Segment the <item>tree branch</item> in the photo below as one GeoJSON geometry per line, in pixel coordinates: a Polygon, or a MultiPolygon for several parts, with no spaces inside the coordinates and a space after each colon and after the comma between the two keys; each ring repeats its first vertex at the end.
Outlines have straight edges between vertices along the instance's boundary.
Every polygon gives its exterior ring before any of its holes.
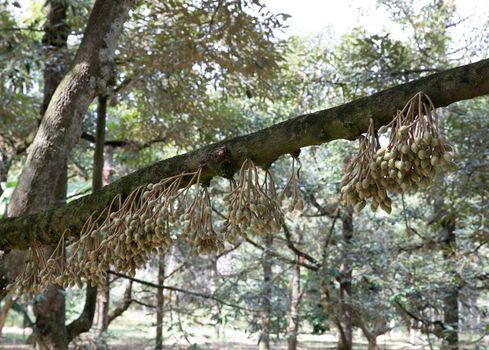
{"type": "Polygon", "coordinates": [[[260,311],[244,307],[224,301],[218,298],[211,294],[205,294],[197,292],[186,290],[178,287],[161,285],[146,281],[131,277],[127,275],[110,270],[109,273],[113,275],[121,277],[143,285],[154,288],[159,288],[179,292],[201,298],[213,300],[221,304],[238,309],[249,312],[258,312],[260,311]]]}
{"type": "Polygon", "coordinates": [[[96,307],[97,287],[87,285],[86,294],[86,298],[83,310],[79,317],[72,321],[66,328],[68,340],[69,342],[82,333],[89,331],[92,325],[96,307]]]}
{"type": "MultiPolygon", "coordinates": [[[[140,150],[146,148],[150,147],[156,143],[166,142],[168,139],[161,137],[142,143],[132,140],[108,140],[104,142],[104,146],[110,146],[115,148],[120,147],[134,147],[140,150]]],[[[86,132],[81,133],[81,139],[85,140],[92,143],[95,143],[95,136],[86,132]]]]}
{"type": "MultiPolygon", "coordinates": [[[[293,265],[297,264],[306,268],[313,271],[318,271],[319,267],[318,266],[309,264],[291,259],[284,256],[274,251],[270,251],[270,255],[283,261],[293,266],[293,265]]],[[[255,247],[265,252],[266,248],[260,245],[249,238],[246,238],[246,241],[255,247]]]]}
{"type": "Polygon", "coordinates": [[[108,326],[114,320],[118,317],[122,315],[129,307],[134,300],[132,298],[132,285],[133,281],[129,279],[129,282],[125,289],[123,299],[121,303],[113,310],[109,313],[108,318],[108,322],[107,320],[108,326]]]}
{"type": "Polygon", "coordinates": [[[313,257],[306,253],[298,249],[294,244],[292,240],[290,231],[287,225],[285,223],[282,225],[286,240],[287,246],[298,256],[302,257],[310,262],[318,269],[319,269],[320,265],[318,261],[313,257]]]}
{"type": "Polygon", "coordinates": [[[245,159],[252,159],[258,166],[268,166],[282,155],[291,153],[303,147],[322,144],[337,139],[354,139],[367,130],[370,118],[374,119],[376,128],[391,121],[396,111],[404,106],[408,99],[420,91],[429,95],[436,107],[442,107],[463,100],[489,94],[489,59],[481,61],[435,74],[379,92],[368,97],[361,98],[340,106],[297,117],[248,135],[241,136],[204,147],[195,151],[158,162],[135,172],[94,193],[47,212],[27,216],[4,219],[0,221],[0,249],[24,249],[33,245],[35,241],[45,244],[52,244],[58,241],[64,230],[68,229],[71,235],[78,235],[83,224],[93,212],[99,212],[108,205],[116,195],[126,196],[137,187],[144,184],[157,182],[164,178],[176,175],[184,171],[194,171],[201,167],[203,168],[201,179],[205,183],[215,176],[231,177],[239,168],[245,159]]]}

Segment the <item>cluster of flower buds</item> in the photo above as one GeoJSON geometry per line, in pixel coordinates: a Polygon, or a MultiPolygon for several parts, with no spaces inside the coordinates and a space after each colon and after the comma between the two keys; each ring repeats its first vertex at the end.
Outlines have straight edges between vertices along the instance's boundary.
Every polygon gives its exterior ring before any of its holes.
{"type": "Polygon", "coordinates": [[[212,208],[208,188],[204,187],[201,191],[200,195],[196,195],[193,201],[188,208],[183,219],[184,230],[184,234],[189,235],[193,235],[191,239],[193,243],[194,254],[216,252],[220,252],[224,250],[224,242],[223,237],[218,235],[214,229],[212,218],[212,208]]]}
{"type": "Polygon", "coordinates": [[[304,206],[304,202],[300,195],[298,187],[298,180],[300,172],[302,166],[300,161],[298,157],[292,155],[292,168],[291,175],[285,186],[284,190],[280,193],[279,197],[279,201],[282,202],[286,196],[287,191],[291,192],[290,200],[287,206],[287,212],[291,213],[295,211],[303,212],[304,206]]]}
{"type": "MultiPolygon", "coordinates": [[[[211,201],[208,188],[201,185],[202,169],[164,179],[157,183],[141,186],[134,190],[123,202],[120,196],[116,196],[108,207],[96,215],[92,214],[83,226],[79,239],[66,248],[64,234],[55,250],[47,262],[37,249],[32,249],[25,270],[14,285],[18,290],[33,293],[45,288],[49,284],[56,284],[65,287],[82,286],[85,279],[93,285],[105,283],[109,269],[134,275],[137,269],[143,267],[151,255],[166,249],[177,239],[191,241],[194,254],[222,251],[226,240],[232,242],[246,235],[247,231],[257,235],[268,235],[279,231],[284,220],[272,175],[267,169],[261,177],[258,169],[251,160],[247,158],[242,165],[238,182],[232,181],[232,191],[223,198],[228,208],[227,220],[217,233],[213,226],[211,201]]],[[[292,165],[292,174],[282,194],[291,188],[291,199],[288,210],[302,210],[304,205],[299,196],[297,181],[300,168],[300,161],[295,156],[292,165]],[[296,172],[296,162],[299,166],[296,172]]]]}
{"type": "Polygon", "coordinates": [[[7,290],[15,290],[18,296],[22,295],[24,293],[31,295],[34,295],[47,288],[48,284],[52,282],[54,276],[58,276],[63,272],[65,264],[64,260],[65,250],[64,238],[66,231],[65,231],[60,239],[56,248],[51,253],[48,260],[46,256],[51,248],[43,249],[39,243],[29,249],[25,257],[24,266],[20,275],[18,275],[14,282],[6,287],[7,290]]]}
{"type": "Polygon", "coordinates": [[[363,209],[367,203],[367,199],[371,198],[371,210],[376,211],[378,207],[390,214],[392,207],[392,202],[388,195],[389,192],[398,193],[413,192],[428,186],[433,180],[438,171],[447,171],[456,169],[453,159],[453,149],[447,142],[440,132],[434,105],[428,96],[422,93],[418,93],[408,102],[402,111],[398,111],[391,123],[378,129],[381,135],[390,131],[389,141],[387,147],[380,147],[380,142],[375,132],[372,119],[366,135],[361,135],[359,152],[348,167],[346,174],[342,180],[342,199],[345,204],[352,205],[357,212],[363,209]]]}
{"type": "Polygon", "coordinates": [[[265,171],[265,178],[262,184],[260,184],[258,169],[251,160],[247,159],[243,164],[240,171],[240,177],[238,183],[234,185],[231,192],[224,197],[224,201],[228,207],[228,213],[226,225],[223,228],[232,239],[236,236],[245,236],[247,228],[250,228],[253,233],[259,235],[265,235],[274,233],[280,230],[283,219],[283,214],[280,208],[275,189],[275,185],[272,177],[268,170],[265,171]]]}

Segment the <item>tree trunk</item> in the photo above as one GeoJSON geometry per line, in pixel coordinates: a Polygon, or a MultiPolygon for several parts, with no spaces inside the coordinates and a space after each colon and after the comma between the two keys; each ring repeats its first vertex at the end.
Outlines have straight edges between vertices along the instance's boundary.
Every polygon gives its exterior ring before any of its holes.
{"type": "MultiPolygon", "coordinates": [[[[452,350],[459,349],[458,329],[459,327],[459,308],[458,304],[459,294],[459,286],[455,284],[448,287],[445,292],[443,309],[444,315],[444,325],[449,326],[450,327],[444,330],[442,349],[452,350]]],[[[455,219],[452,215],[448,214],[441,218],[441,233],[444,242],[443,253],[444,258],[449,265],[452,258],[455,253],[457,248],[455,232],[455,219]]]]}
{"type": "Polygon", "coordinates": [[[66,56],[67,40],[69,32],[69,28],[67,22],[67,4],[63,1],[47,1],[47,19],[44,26],[44,33],[42,41],[45,64],[43,75],[44,75],[44,92],[40,115],[43,116],[55,91],[62,79],[65,72],[65,68],[67,61],[66,56]]]}
{"type": "MultiPolygon", "coordinates": [[[[291,276],[290,289],[290,305],[288,325],[287,331],[288,335],[288,350],[297,350],[297,340],[299,324],[300,300],[301,299],[300,284],[300,268],[298,264],[296,264],[293,269],[291,276]]],[[[295,259],[298,259],[297,255],[295,259]]]]}
{"type": "MultiPolygon", "coordinates": [[[[82,121],[90,103],[97,92],[105,89],[111,68],[111,61],[117,39],[132,1],[108,1],[98,0],[94,5],[83,39],[71,70],[59,84],[51,98],[44,97],[49,101],[38,131],[30,148],[25,165],[13,194],[8,210],[9,217],[42,211],[58,203],[60,198],[66,198],[66,164],[69,153],[79,139],[82,121]],[[53,191],[53,184],[58,189],[53,191]]],[[[44,294],[44,298],[35,298],[34,311],[37,317],[34,331],[37,337],[39,349],[66,349],[68,344],[65,323],[65,314],[64,291],[56,286],[49,286],[44,294]]],[[[58,7],[66,3],[57,1],[47,10],[55,12],[48,19],[61,19],[58,7]]],[[[45,93],[51,93],[52,83],[49,80],[45,93]]],[[[11,280],[18,271],[10,271],[11,280]]],[[[59,23],[54,26],[46,26],[57,30],[59,23]]],[[[53,67],[48,67],[50,75],[53,67]]]]}
{"type": "Polygon", "coordinates": [[[122,303],[120,304],[108,314],[108,325],[118,317],[120,316],[128,309],[132,302],[132,280],[127,280],[122,303]]]}
{"type": "MultiPolygon", "coordinates": [[[[34,300],[33,305],[33,312],[36,317],[35,326],[33,331],[36,337],[37,349],[40,350],[63,350],[68,348],[68,339],[65,324],[65,292],[63,288],[54,284],[48,286],[41,296],[37,296],[34,300]]],[[[53,204],[66,201],[67,187],[67,163],[65,162],[58,178],[56,186],[53,192],[55,201],[53,204]]],[[[54,247],[45,248],[46,259],[53,253],[54,247]]],[[[57,263],[62,264],[59,260],[57,263]]]]}
{"type": "MultiPolygon", "coordinates": [[[[99,95],[98,97],[96,129],[93,168],[92,188],[93,192],[100,190],[103,186],[109,184],[106,180],[104,166],[104,156],[105,130],[107,111],[107,95],[99,95]]],[[[96,309],[97,315],[97,332],[100,334],[107,331],[108,325],[108,318],[110,298],[110,279],[108,274],[103,284],[98,288],[96,309]]]]}
{"type": "Polygon", "coordinates": [[[377,338],[368,338],[368,350],[377,350],[379,349],[377,343],[377,338]]]}
{"type": "Polygon", "coordinates": [[[96,311],[97,317],[96,325],[97,333],[101,334],[107,331],[108,327],[108,318],[110,302],[110,287],[109,283],[110,278],[108,274],[103,284],[98,287],[96,311]]]}
{"type": "MultiPolygon", "coordinates": [[[[130,8],[135,2],[134,0],[97,0],[94,5],[81,43],[76,55],[72,68],[59,84],[52,97],[38,131],[30,147],[30,151],[9,205],[9,216],[18,216],[28,213],[43,211],[54,201],[50,184],[57,183],[60,176],[60,171],[63,167],[71,150],[78,141],[81,134],[82,121],[91,102],[96,95],[106,93],[108,80],[112,77],[113,57],[118,37],[121,32],[130,8]]],[[[35,227],[31,226],[26,232],[36,231],[35,227]]],[[[58,240],[59,236],[53,238],[54,243],[58,240]]]]}
{"type": "Polygon", "coordinates": [[[340,297],[338,318],[340,327],[339,331],[338,350],[351,350],[353,345],[352,340],[352,309],[351,305],[352,289],[352,275],[351,246],[351,241],[353,233],[353,213],[352,208],[348,206],[342,219],[342,238],[343,242],[342,261],[340,268],[340,274],[339,278],[340,282],[340,297]]]}
{"type": "MultiPolygon", "coordinates": [[[[288,319],[288,325],[287,329],[288,337],[288,350],[296,350],[298,343],[297,337],[298,336],[300,309],[301,297],[302,297],[300,287],[300,267],[299,262],[300,258],[297,254],[295,257],[295,264],[292,271],[290,279],[290,305],[288,319]]],[[[297,233],[294,237],[294,241],[300,241],[301,239],[300,233],[297,233]]],[[[296,232],[300,232],[298,229],[296,232]]]]}
{"type": "MultiPolygon", "coordinates": [[[[211,266],[210,273],[211,275],[209,279],[209,289],[212,296],[216,291],[218,287],[220,278],[218,272],[218,254],[212,254],[209,258],[211,266]]],[[[221,317],[221,312],[222,312],[220,303],[216,302],[212,309],[216,308],[215,314],[213,310],[212,311],[212,318],[216,320],[214,328],[215,339],[217,340],[220,339],[224,332],[224,325],[223,320],[221,317]]]]}
{"type": "MultiPolygon", "coordinates": [[[[163,288],[157,288],[157,295],[156,324],[156,334],[155,349],[159,350],[163,349],[163,329],[164,307],[164,292],[163,288]]],[[[158,285],[163,287],[165,279],[165,255],[163,251],[159,257],[158,268],[158,285]]]]}
{"type": "MultiPolygon", "coordinates": [[[[46,63],[44,70],[44,92],[40,115],[44,116],[50,101],[64,74],[66,61],[64,57],[67,45],[67,39],[69,30],[66,19],[66,3],[59,1],[48,2],[47,19],[44,28],[45,32],[42,40],[46,63]]],[[[34,332],[38,349],[63,349],[67,348],[68,343],[65,325],[65,296],[64,291],[60,286],[49,285],[41,298],[35,298],[33,308],[36,319],[34,332]]],[[[54,195],[46,198],[44,205],[52,206],[66,201],[67,187],[67,158],[63,158],[59,168],[50,170],[57,172],[55,193],[51,190],[54,195]]],[[[39,203],[33,201],[31,209],[35,211],[39,211],[39,203]]],[[[48,256],[52,253],[53,249],[48,247],[47,252],[48,256]]],[[[20,210],[30,211],[28,205],[20,210]]],[[[45,188],[50,186],[44,184],[45,188]]]]}
{"type": "Polygon", "coordinates": [[[263,277],[262,299],[261,316],[261,330],[259,342],[259,350],[270,350],[271,307],[272,287],[272,257],[271,252],[273,240],[273,235],[268,235],[265,239],[265,250],[262,257],[263,277]]]}

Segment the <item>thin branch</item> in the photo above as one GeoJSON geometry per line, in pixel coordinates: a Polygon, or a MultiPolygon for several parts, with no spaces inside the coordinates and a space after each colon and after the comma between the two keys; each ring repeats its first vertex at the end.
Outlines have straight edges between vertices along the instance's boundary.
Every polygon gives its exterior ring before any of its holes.
{"type": "MultiPolygon", "coordinates": [[[[157,143],[167,142],[167,138],[156,138],[143,143],[133,140],[108,140],[104,142],[104,145],[116,148],[121,147],[132,147],[136,148],[140,150],[146,148],[148,148],[157,143]]],[[[91,143],[95,143],[95,137],[87,132],[83,132],[81,136],[80,135],[81,139],[85,140],[91,143]]]]}
{"type": "Polygon", "coordinates": [[[230,307],[248,312],[258,313],[260,310],[251,309],[227,302],[213,295],[209,294],[205,294],[193,291],[186,290],[178,287],[161,285],[139,279],[123,274],[110,270],[108,272],[113,275],[121,277],[143,285],[154,288],[159,288],[182,293],[194,296],[201,298],[213,300],[219,303],[230,307]]]}
{"type": "Polygon", "coordinates": [[[340,214],[340,208],[337,208],[333,217],[332,220],[330,228],[324,242],[322,254],[322,260],[321,267],[325,266],[328,254],[328,248],[331,241],[334,230],[336,223],[337,220],[340,214]]]}
{"type": "MultiPolygon", "coordinates": [[[[274,251],[269,251],[272,256],[277,258],[289,264],[293,265],[298,264],[310,270],[314,271],[318,271],[319,267],[302,262],[298,262],[292,259],[286,257],[274,251]]],[[[249,238],[246,238],[246,241],[255,247],[263,251],[265,251],[266,248],[260,245],[249,238]]]]}
{"type": "Polygon", "coordinates": [[[287,246],[297,255],[301,257],[302,257],[310,262],[317,268],[321,267],[320,266],[319,262],[314,258],[308,254],[303,252],[296,247],[292,241],[290,231],[287,225],[285,223],[282,225],[286,240],[287,246]]]}

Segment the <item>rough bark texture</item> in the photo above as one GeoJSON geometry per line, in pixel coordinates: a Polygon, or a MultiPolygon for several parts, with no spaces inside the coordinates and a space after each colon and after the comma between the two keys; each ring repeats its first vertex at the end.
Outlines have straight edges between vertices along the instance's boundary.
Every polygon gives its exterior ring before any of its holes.
{"type": "MultiPolygon", "coordinates": [[[[449,350],[459,349],[459,341],[458,337],[459,323],[459,308],[458,304],[459,294],[459,286],[456,284],[449,286],[445,292],[443,309],[444,317],[444,325],[449,327],[446,327],[443,333],[444,334],[442,348],[449,350]]],[[[443,256],[449,263],[456,251],[455,219],[449,214],[441,218],[441,236],[444,242],[443,252],[443,256]]]]}
{"type": "MultiPolygon", "coordinates": [[[[156,328],[155,349],[159,350],[163,349],[163,321],[164,313],[163,315],[164,309],[164,291],[161,287],[157,289],[157,293],[156,297],[157,301],[156,317],[156,328]]],[[[162,253],[159,259],[158,268],[158,285],[163,286],[165,281],[165,255],[166,254],[162,253]]]]}
{"type": "MultiPolygon", "coordinates": [[[[369,119],[374,118],[376,126],[388,123],[393,117],[396,110],[402,108],[408,99],[418,92],[423,91],[429,95],[438,108],[458,101],[484,95],[489,93],[489,60],[483,60],[478,62],[449,70],[416,80],[337,107],[297,117],[257,132],[214,144],[184,155],[171,158],[151,165],[119,180],[91,195],[81,198],[55,210],[20,218],[11,218],[0,221],[0,249],[27,248],[36,240],[45,244],[57,242],[63,231],[68,228],[73,235],[78,235],[83,224],[92,212],[103,210],[118,193],[125,197],[138,186],[175,175],[185,170],[192,171],[204,165],[202,180],[206,181],[217,175],[229,177],[237,170],[246,158],[250,158],[258,165],[268,165],[284,154],[291,153],[302,147],[324,143],[337,139],[354,139],[367,129],[369,119]]],[[[74,70],[64,81],[55,100],[60,104],[59,108],[68,113],[75,113],[75,118],[81,118],[79,111],[86,111],[87,103],[86,94],[79,94],[78,82],[88,85],[86,76],[90,72],[82,59],[78,58],[74,70]],[[64,95],[74,96],[66,100],[78,102],[62,105],[64,95]]],[[[28,166],[23,177],[38,182],[53,181],[49,176],[35,177],[28,166]]],[[[46,132],[50,125],[49,121],[44,124],[42,135],[46,132]]],[[[41,152],[45,159],[50,162],[46,152],[41,152]]],[[[57,103],[51,103],[50,108],[57,109],[57,103]]],[[[19,192],[24,191],[24,186],[20,186],[19,192]]],[[[108,30],[100,30],[104,34],[108,30]]],[[[53,149],[52,155],[58,151],[53,149]]]]}
{"type": "MultiPolygon", "coordinates": [[[[93,167],[92,188],[93,192],[100,190],[103,186],[108,184],[110,182],[105,180],[104,160],[105,131],[107,108],[107,95],[100,95],[98,98],[96,127],[95,144],[93,163],[93,167]]],[[[107,276],[104,284],[99,287],[96,299],[97,323],[97,331],[99,334],[105,332],[108,327],[108,318],[110,295],[109,276],[107,276]]]]}
{"type": "Polygon", "coordinates": [[[352,273],[351,248],[351,241],[353,234],[353,211],[350,205],[348,206],[342,219],[342,238],[343,242],[342,246],[342,260],[339,273],[339,280],[340,284],[339,289],[339,295],[340,299],[339,303],[338,318],[340,327],[339,332],[339,336],[337,350],[351,350],[353,346],[352,331],[352,308],[351,304],[352,290],[352,273]]]}
{"type": "MultiPolygon", "coordinates": [[[[288,336],[287,340],[288,342],[288,350],[296,350],[298,343],[298,335],[300,316],[300,306],[302,295],[300,285],[301,275],[300,266],[300,262],[302,257],[296,254],[295,257],[295,263],[293,267],[290,279],[290,304],[289,308],[287,332],[288,336]]],[[[293,236],[294,242],[300,242],[302,237],[301,236],[300,230],[296,230],[295,234],[293,236]]],[[[287,237],[287,229],[286,232],[287,237]]]]}
{"type": "Polygon", "coordinates": [[[43,101],[41,107],[41,116],[44,114],[48,107],[50,101],[65,72],[66,58],[65,59],[67,44],[67,40],[69,32],[69,27],[67,23],[67,11],[66,2],[62,1],[47,1],[47,18],[44,27],[44,33],[42,41],[45,63],[43,75],[44,75],[44,88],[43,101]]]}
{"type": "Polygon", "coordinates": [[[109,313],[110,297],[110,293],[109,276],[107,276],[103,284],[98,286],[98,292],[96,300],[96,313],[97,317],[96,322],[96,328],[98,333],[101,334],[107,331],[109,323],[108,319],[109,313]]]}
{"type": "MultiPolygon", "coordinates": [[[[68,348],[68,341],[65,324],[65,292],[63,288],[57,285],[48,285],[46,290],[35,298],[33,304],[33,310],[36,317],[35,325],[33,331],[36,339],[36,348],[39,350],[64,350],[68,348]]],[[[58,177],[56,187],[52,190],[55,200],[65,200],[67,191],[67,164],[65,162],[60,170],[60,177],[58,177]]],[[[52,246],[45,249],[46,260],[51,255],[54,249],[52,246]]]]}
{"type": "Polygon", "coordinates": [[[271,253],[273,242],[273,235],[268,235],[265,239],[265,250],[262,259],[263,275],[262,302],[260,314],[261,322],[261,331],[259,341],[259,350],[270,350],[271,313],[272,277],[272,257],[271,253]]]}
{"type": "Polygon", "coordinates": [[[112,72],[112,58],[116,43],[129,9],[130,0],[122,1],[112,0],[108,1],[98,0],[94,5],[82,42],[75,58],[73,66],[61,82],[51,98],[45,114],[35,138],[32,144],[23,170],[9,206],[9,214],[16,215],[32,212],[31,207],[44,208],[53,202],[52,187],[45,184],[56,183],[60,175],[59,170],[67,159],[69,153],[78,141],[81,134],[82,121],[90,103],[99,92],[104,92],[112,72]]]}
{"type": "MultiPolygon", "coordinates": [[[[69,30],[66,19],[67,8],[66,3],[59,1],[49,1],[47,5],[47,19],[44,26],[44,35],[42,41],[45,60],[46,64],[44,68],[44,88],[43,101],[39,115],[44,116],[50,101],[65,72],[67,39],[69,30]]],[[[36,337],[36,344],[38,349],[66,349],[68,344],[65,323],[65,299],[64,290],[56,285],[49,285],[44,293],[33,301],[33,309],[36,319],[35,326],[33,332],[36,337]]],[[[18,212],[27,213],[39,212],[49,206],[56,206],[66,202],[67,186],[67,159],[61,159],[56,168],[49,169],[50,173],[55,171],[58,175],[54,183],[55,187],[54,191],[48,183],[44,184],[43,189],[30,188],[27,196],[35,197],[37,191],[43,192],[46,188],[50,188],[50,196],[45,198],[45,202],[39,202],[36,198],[28,205],[24,206],[25,202],[21,202],[16,204],[10,203],[8,210],[10,217],[18,212]]],[[[13,271],[12,266],[16,259],[15,255],[22,259],[21,254],[12,254],[13,260],[8,259],[9,269],[13,271]]],[[[46,255],[49,256],[54,248],[46,248],[46,255]]],[[[36,150],[30,149],[28,156],[36,150]]],[[[42,117],[41,122],[46,118],[42,117]]],[[[15,196],[15,191],[12,200],[15,196]]]]}
{"type": "MultiPolygon", "coordinates": [[[[296,350],[298,342],[297,338],[298,336],[299,323],[300,305],[301,294],[300,287],[300,264],[295,264],[291,275],[290,286],[290,307],[289,312],[287,332],[288,336],[288,350],[296,350]]],[[[300,257],[296,256],[296,261],[300,257]]]]}

